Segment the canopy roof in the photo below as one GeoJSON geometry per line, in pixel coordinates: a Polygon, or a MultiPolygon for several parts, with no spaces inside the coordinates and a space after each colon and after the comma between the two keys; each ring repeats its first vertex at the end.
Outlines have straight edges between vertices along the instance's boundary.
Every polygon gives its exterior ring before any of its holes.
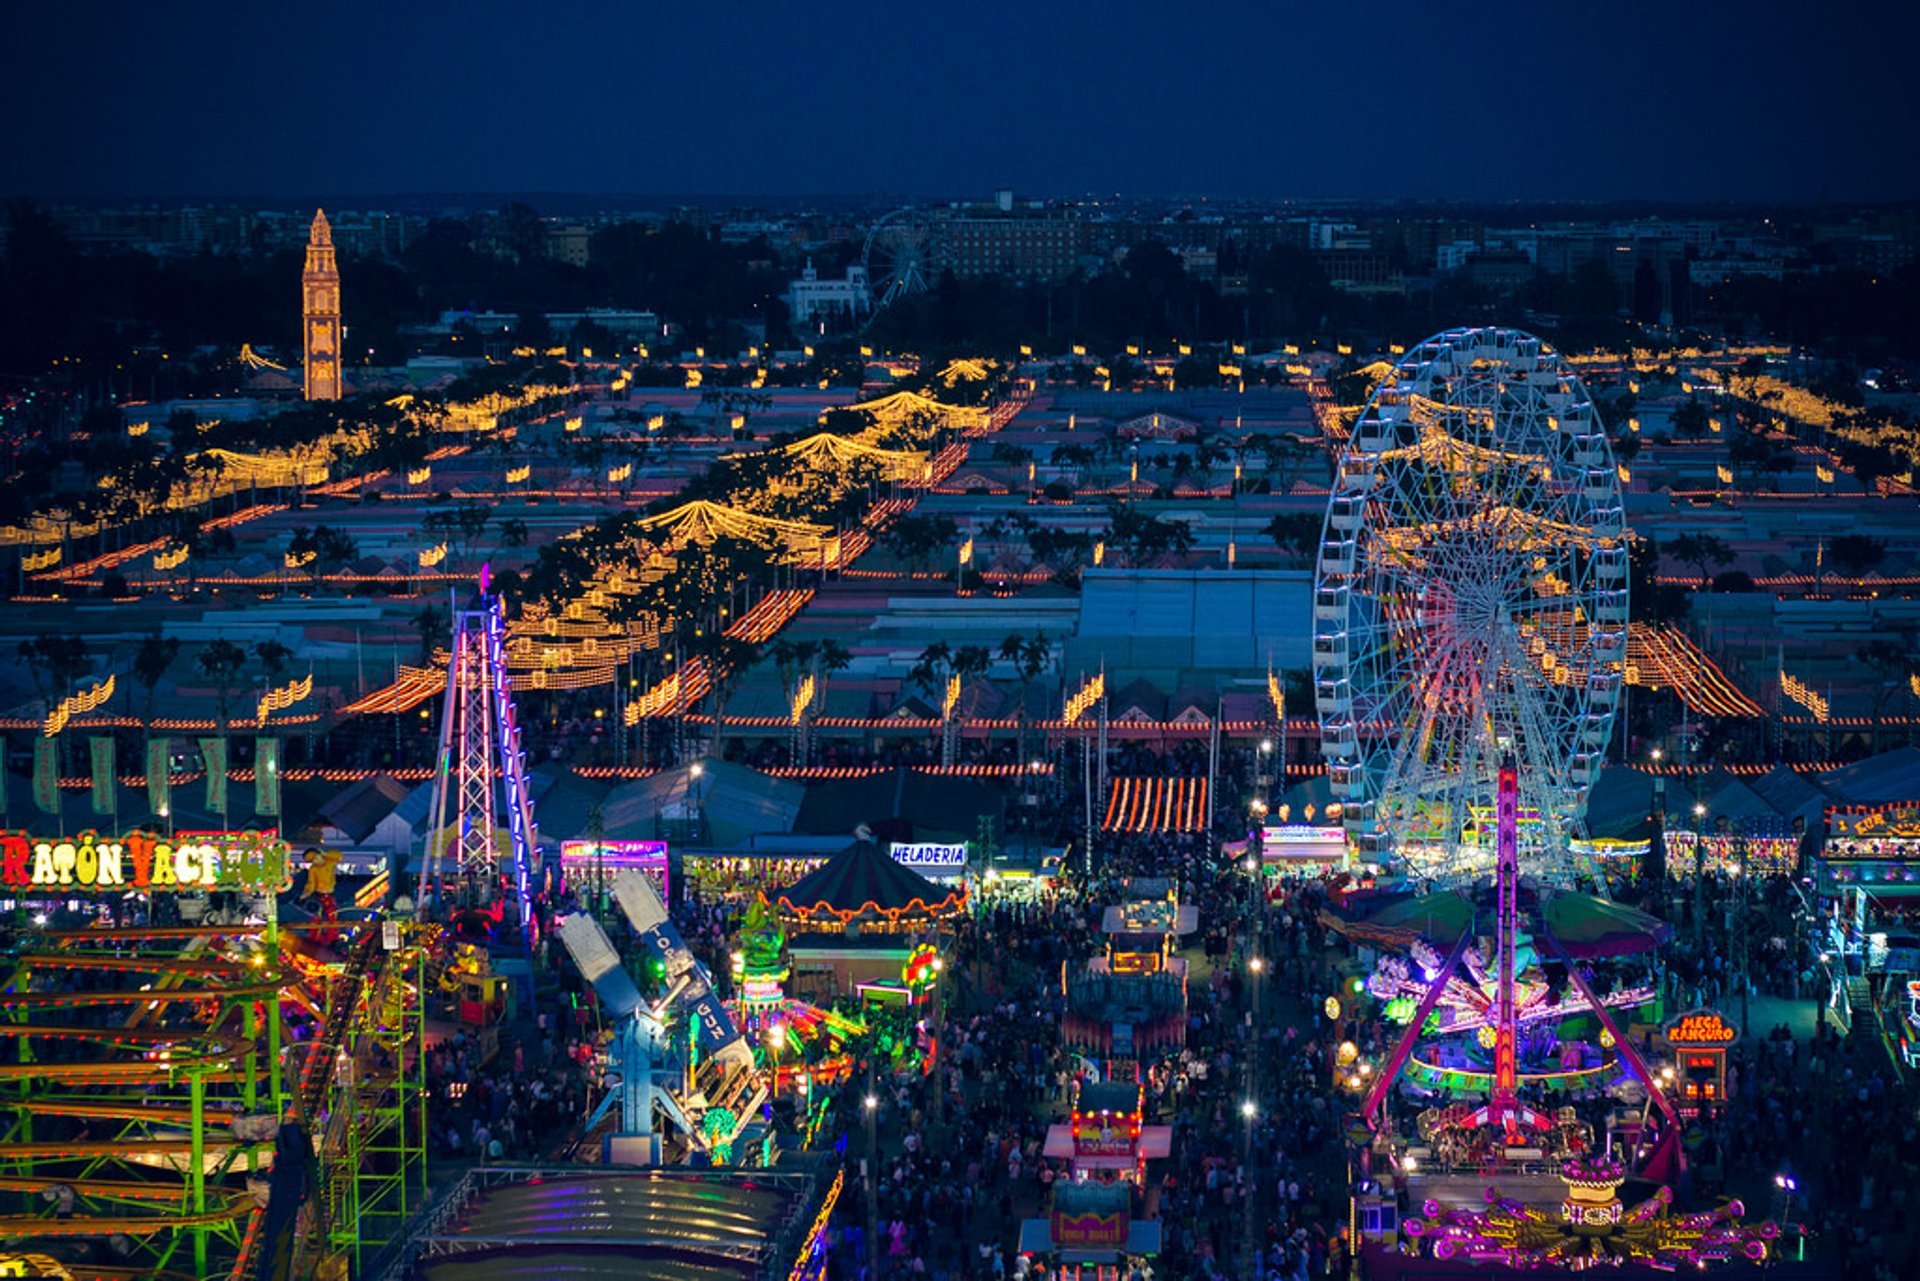
{"type": "Polygon", "coordinates": [[[803,922],[827,916],[843,923],[861,915],[880,915],[893,919],[904,917],[935,919],[958,915],[966,899],[965,887],[945,888],[901,865],[872,841],[856,841],[777,896],[782,913],[799,917],[803,922]]]}
{"type": "MultiPolygon", "coordinates": [[[[1353,913],[1325,913],[1329,925],[1358,941],[1388,950],[1403,951],[1422,938],[1443,951],[1450,950],[1466,931],[1493,932],[1495,915],[1490,892],[1447,891],[1418,896],[1404,894],[1372,898],[1356,903],[1353,913]]],[[[1558,892],[1542,895],[1523,889],[1521,908],[1525,927],[1558,943],[1568,956],[1579,959],[1625,956],[1654,950],[1671,938],[1672,925],[1637,909],[1581,893],[1558,892]]]]}

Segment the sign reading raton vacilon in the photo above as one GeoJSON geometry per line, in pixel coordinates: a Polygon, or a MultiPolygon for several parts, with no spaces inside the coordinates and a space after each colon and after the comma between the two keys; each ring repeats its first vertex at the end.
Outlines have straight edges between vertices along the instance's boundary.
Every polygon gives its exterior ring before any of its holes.
{"type": "Polygon", "coordinates": [[[39,838],[17,833],[0,833],[0,892],[50,891],[63,894],[80,892],[258,890],[282,888],[287,878],[287,844],[273,835],[254,833],[185,834],[171,838],[136,832],[114,839],[87,832],[73,837],[39,838]]]}

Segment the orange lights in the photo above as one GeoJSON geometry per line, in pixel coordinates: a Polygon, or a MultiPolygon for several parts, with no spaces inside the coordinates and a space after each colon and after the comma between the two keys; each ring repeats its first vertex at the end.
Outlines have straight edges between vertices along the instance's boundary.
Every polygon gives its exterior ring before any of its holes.
{"type": "Polygon", "coordinates": [[[1203,779],[1148,777],[1119,777],[1114,779],[1102,823],[1102,830],[1130,832],[1199,832],[1205,830],[1210,816],[1207,782],[1203,779]]]}

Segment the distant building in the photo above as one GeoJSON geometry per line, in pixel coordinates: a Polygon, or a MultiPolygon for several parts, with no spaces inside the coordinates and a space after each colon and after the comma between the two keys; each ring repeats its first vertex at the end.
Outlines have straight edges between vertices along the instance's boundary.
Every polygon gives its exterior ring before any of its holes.
{"type": "Polygon", "coordinates": [[[871,294],[865,266],[856,262],[848,266],[843,279],[821,279],[810,257],[799,279],[791,281],[785,300],[793,323],[804,322],[817,316],[855,318],[865,315],[871,306],[871,294]]]}
{"type": "Polygon", "coordinates": [[[549,228],[546,246],[548,257],[575,267],[585,267],[590,263],[593,228],[585,225],[571,224],[549,228]]]}
{"type": "Polygon", "coordinates": [[[339,278],[330,226],[323,210],[317,210],[313,219],[302,280],[305,348],[304,393],[306,400],[335,400],[341,396],[342,323],[339,278]]]}
{"type": "Polygon", "coordinates": [[[1076,272],[1080,250],[1080,220],[1068,211],[1050,210],[1041,213],[953,218],[947,225],[954,273],[961,277],[997,275],[1021,280],[1042,281],[1064,278],[1076,272]]]}
{"type": "Polygon", "coordinates": [[[1516,250],[1490,251],[1470,252],[1465,261],[1469,279],[1475,286],[1496,291],[1508,291],[1524,287],[1534,279],[1535,266],[1525,253],[1516,250]]]}

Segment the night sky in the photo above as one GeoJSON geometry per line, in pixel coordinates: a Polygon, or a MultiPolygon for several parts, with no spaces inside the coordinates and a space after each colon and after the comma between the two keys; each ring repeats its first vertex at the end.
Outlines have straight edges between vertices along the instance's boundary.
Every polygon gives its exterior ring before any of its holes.
{"type": "Polygon", "coordinates": [[[382,3],[27,3],[0,12],[0,194],[61,198],[247,197],[293,199],[479,192],[979,196],[1008,185],[1024,194],[1503,200],[1809,201],[1903,199],[1920,193],[1913,138],[1913,71],[1920,6],[1545,0],[1535,3],[1052,3],[600,3],[386,0],[382,3]]]}

